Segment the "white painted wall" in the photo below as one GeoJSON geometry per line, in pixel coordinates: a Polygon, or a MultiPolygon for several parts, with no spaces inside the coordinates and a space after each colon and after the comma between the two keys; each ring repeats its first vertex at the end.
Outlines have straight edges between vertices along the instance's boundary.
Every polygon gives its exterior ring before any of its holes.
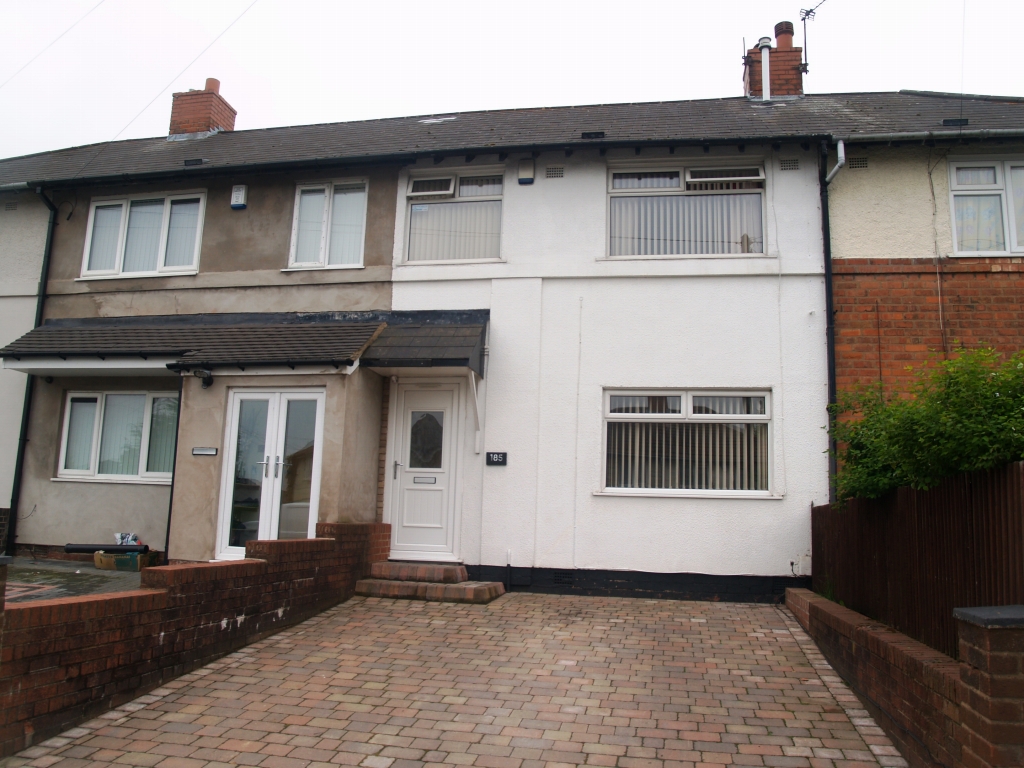
{"type": "MultiPolygon", "coordinates": [[[[20,193],[0,193],[0,318],[0,346],[4,346],[32,329],[35,314],[37,290],[45,241],[48,211],[35,193],[25,191],[20,193]],[[12,204],[15,210],[7,210],[12,204]]],[[[0,370],[0,508],[10,507],[14,469],[16,460],[26,376],[14,371],[0,370]]]]}
{"type": "MultiPolygon", "coordinates": [[[[516,566],[791,576],[791,560],[810,573],[810,505],[827,501],[825,316],[817,174],[814,153],[783,150],[783,156],[801,158],[801,170],[781,172],[771,148],[748,147],[744,163],[764,159],[768,176],[765,256],[606,261],[607,161],[630,160],[632,152],[601,158],[595,153],[541,155],[535,185],[519,186],[514,179],[518,156],[508,158],[503,208],[502,264],[403,265],[406,177],[399,181],[393,305],[396,310],[490,308],[489,362],[482,394],[484,451],[509,451],[508,467],[485,467],[483,454],[467,453],[464,460],[460,556],[469,564],[504,565],[509,548],[516,566]],[[605,387],[769,388],[773,391],[772,498],[653,498],[595,495],[602,485],[602,394],[605,387]],[[564,179],[544,179],[544,167],[548,164],[566,166],[564,179]]],[[[733,147],[722,156],[736,160],[733,147]]]]}

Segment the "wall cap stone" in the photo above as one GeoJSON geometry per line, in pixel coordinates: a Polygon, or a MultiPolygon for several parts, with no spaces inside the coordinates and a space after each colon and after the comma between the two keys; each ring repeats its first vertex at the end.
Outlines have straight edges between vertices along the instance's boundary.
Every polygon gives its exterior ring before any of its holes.
{"type": "Polygon", "coordinates": [[[997,606],[966,608],[954,608],[954,615],[958,620],[984,628],[1019,628],[1024,629],[1024,605],[1012,605],[1008,606],[997,606]]]}
{"type": "Polygon", "coordinates": [[[0,555],[0,566],[5,565],[9,565],[14,559],[10,556],[4,555],[0,555]]]}

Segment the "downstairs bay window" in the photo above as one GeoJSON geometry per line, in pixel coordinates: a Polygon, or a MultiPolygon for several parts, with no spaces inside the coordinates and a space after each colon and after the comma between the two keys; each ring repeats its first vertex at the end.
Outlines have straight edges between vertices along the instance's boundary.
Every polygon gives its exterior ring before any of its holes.
{"type": "Polygon", "coordinates": [[[604,490],[670,495],[706,494],[767,496],[769,491],[770,394],[766,392],[719,392],[699,391],[605,391],[604,490]]]}
{"type": "Polygon", "coordinates": [[[764,253],[762,212],[763,206],[764,172],[761,167],[705,168],[623,171],[612,170],[609,181],[609,257],[665,257],[687,255],[723,255],[764,253]]]}
{"type": "Polygon", "coordinates": [[[173,468],[179,395],[175,392],[74,392],[68,394],[65,405],[58,478],[154,481],[170,481],[173,468]]]}

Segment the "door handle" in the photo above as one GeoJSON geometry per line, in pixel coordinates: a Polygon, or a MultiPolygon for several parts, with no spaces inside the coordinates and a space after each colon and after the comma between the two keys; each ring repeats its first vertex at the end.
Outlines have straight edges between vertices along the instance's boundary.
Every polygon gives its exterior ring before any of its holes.
{"type": "Polygon", "coordinates": [[[394,463],[393,479],[397,479],[398,467],[403,466],[404,466],[404,464],[396,460],[394,463]]]}
{"type": "Polygon", "coordinates": [[[293,465],[289,462],[284,462],[280,461],[280,457],[278,455],[275,468],[275,477],[279,476],[278,475],[279,468],[283,466],[289,466],[293,465]]]}
{"type": "Polygon", "coordinates": [[[265,460],[260,462],[256,462],[257,465],[264,465],[264,476],[267,477],[269,472],[269,456],[265,456],[265,460]]]}

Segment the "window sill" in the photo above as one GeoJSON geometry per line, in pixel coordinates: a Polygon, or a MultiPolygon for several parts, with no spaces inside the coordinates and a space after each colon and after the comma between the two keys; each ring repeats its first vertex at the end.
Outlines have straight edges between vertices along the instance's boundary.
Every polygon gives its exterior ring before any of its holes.
{"type": "Polygon", "coordinates": [[[757,253],[745,253],[733,254],[729,253],[713,254],[685,254],[663,255],[643,255],[611,256],[597,257],[596,262],[644,261],[696,260],[701,259],[739,259],[743,258],[776,259],[776,256],[759,252],[757,253]]]}
{"type": "Polygon", "coordinates": [[[398,267],[413,266],[455,265],[474,264],[483,264],[506,263],[504,259],[465,259],[443,260],[428,260],[404,261],[397,265],[398,267]]]}
{"type": "Polygon", "coordinates": [[[1020,258],[1024,257],[1024,251],[986,251],[984,252],[956,252],[951,255],[952,258],[1020,258]]]}
{"type": "Polygon", "coordinates": [[[198,274],[198,269],[193,270],[168,272],[154,272],[136,273],[109,275],[83,276],[74,279],[75,282],[130,279],[149,278],[160,278],[184,276],[194,276],[198,274]]]}
{"type": "Polygon", "coordinates": [[[104,477],[51,477],[51,482],[99,483],[106,484],[152,485],[161,486],[170,486],[172,483],[171,477],[166,479],[129,477],[122,478],[104,477]]]}
{"type": "Polygon", "coordinates": [[[287,267],[280,270],[282,272],[307,272],[361,269],[365,268],[363,264],[354,264],[352,265],[330,265],[326,266],[314,265],[304,267],[296,266],[287,267]]]}
{"type": "Polygon", "coordinates": [[[601,491],[594,491],[592,495],[597,496],[668,498],[717,499],[727,499],[782,500],[784,495],[774,494],[767,492],[746,492],[724,491],[716,492],[656,490],[628,489],[608,489],[601,491]]]}

